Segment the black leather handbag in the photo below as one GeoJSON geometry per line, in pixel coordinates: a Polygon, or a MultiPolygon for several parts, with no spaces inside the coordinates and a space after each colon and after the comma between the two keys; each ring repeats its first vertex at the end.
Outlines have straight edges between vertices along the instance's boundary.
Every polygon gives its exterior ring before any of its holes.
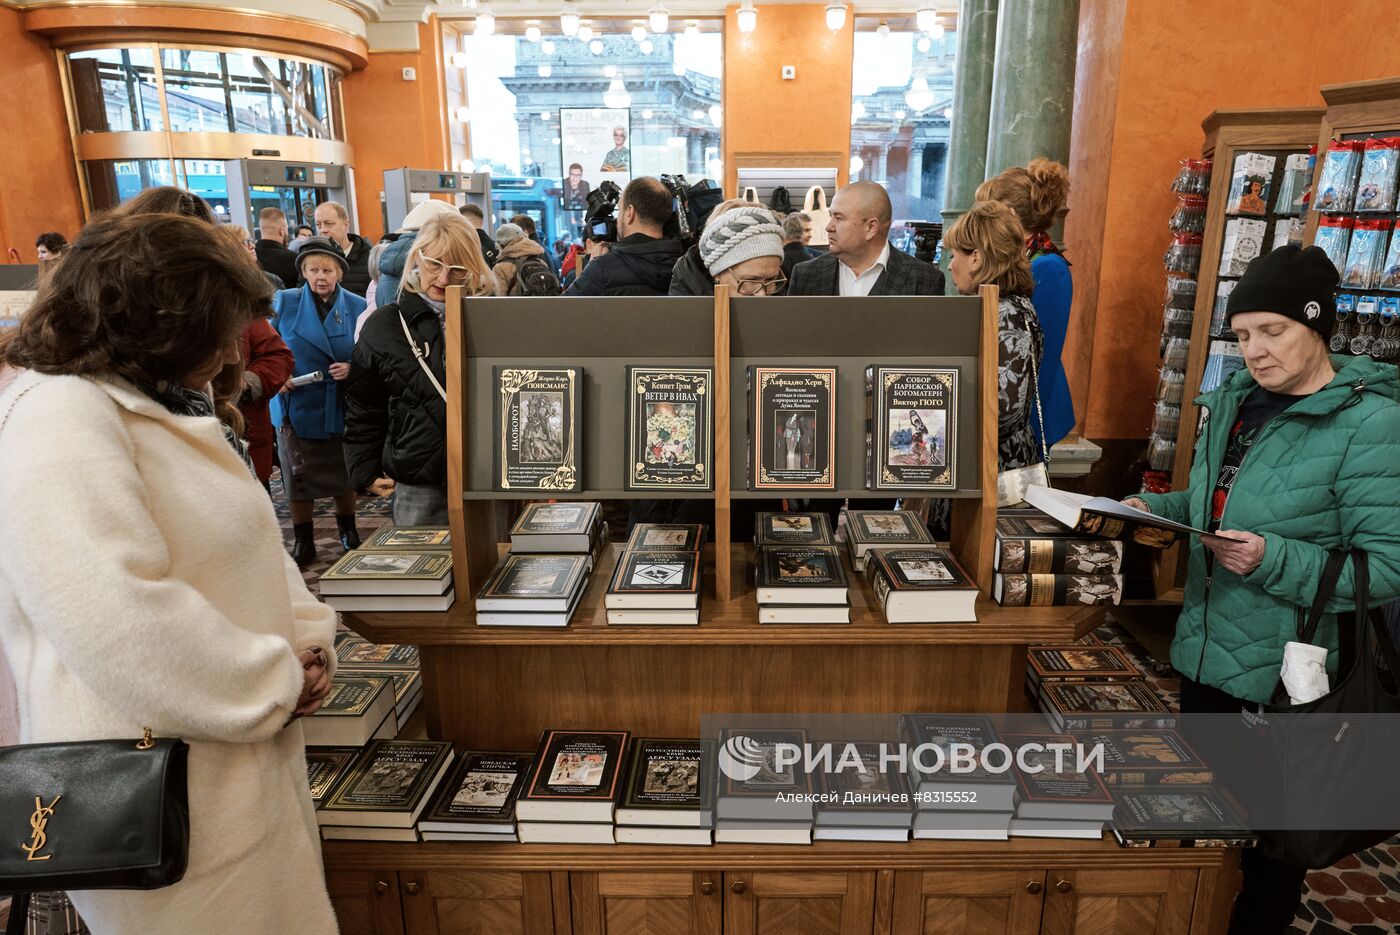
{"type": "Polygon", "coordinates": [[[777,186],[771,194],[769,206],[771,210],[785,214],[792,213],[793,209],[788,189],[784,186],[777,186]]]}
{"type": "Polygon", "coordinates": [[[179,739],[152,738],[149,729],[141,740],[112,740],[22,745],[0,748],[0,836],[10,839],[0,847],[0,893],[14,894],[7,931],[11,935],[23,934],[30,892],[106,889],[156,889],[180,881],[186,870],[189,852],[189,814],[187,788],[188,745],[179,739]]]}

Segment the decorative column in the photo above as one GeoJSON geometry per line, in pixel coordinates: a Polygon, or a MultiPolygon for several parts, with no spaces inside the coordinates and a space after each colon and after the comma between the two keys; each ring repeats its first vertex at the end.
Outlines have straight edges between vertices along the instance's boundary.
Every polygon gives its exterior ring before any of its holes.
{"type": "Polygon", "coordinates": [[[1067,164],[1069,155],[1080,0],[1001,0],[997,26],[996,59],[987,142],[986,171],[987,178],[1007,168],[1027,164],[1032,158],[1043,157],[1067,164]]]}
{"type": "MultiPolygon", "coordinates": [[[[988,128],[995,56],[999,0],[961,0],[957,27],[958,47],[954,83],[953,113],[942,216],[946,230],[971,205],[976,187],[985,179],[988,128]]],[[[947,270],[950,254],[945,250],[943,254],[943,266],[948,294],[957,294],[947,270]]]]}
{"type": "Polygon", "coordinates": [[[687,135],[687,161],[686,174],[702,173],[706,172],[704,153],[704,136],[700,130],[694,129],[687,135]]]}
{"type": "Polygon", "coordinates": [[[924,144],[916,138],[911,142],[907,173],[907,194],[912,204],[923,197],[922,181],[924,152],[924,144]]]}
{"type": "Polygon", "coordinates": [[[888,174],[888,156],[889,148],[888,144],[883,144],[879,146],[876,155],[876,162],[873,174],[873,178],[883,184],[887,184],[888,174]]]}

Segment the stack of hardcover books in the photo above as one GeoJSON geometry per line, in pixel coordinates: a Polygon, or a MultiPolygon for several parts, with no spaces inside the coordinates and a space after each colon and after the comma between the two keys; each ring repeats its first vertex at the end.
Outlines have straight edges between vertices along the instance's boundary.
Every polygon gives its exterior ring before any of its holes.
{"type": "Polygon", "coordinates": [[[850,619],[848,581],[827,516],[821,513],[782,513],[760,512],[756,518],[755,538],[756,552],[756,590],[760,623],[848,623],[850,619]]]}
{"type": "Polygon", "coordinates": [[[532,761],[532,754],[501,752],[466,752],[459,757],[456,764],[419,820],[418,828],[423,840],[504,843],[517,842],[515,815],[516,801],[526,781],[532,761]]]}
{"type": "Polygon", "coordinates": [[[1049,683],[1119,682],[1141,679],[1143,674],[1122,649],[1113,645],[1073,643],[1064,645],[1035,645],[1028,648],[1025,688],[1030,698],[1040,703],[1043,686],[1049,683]]]}
{"type": "Polygon", "coordinates": [[[1127,847],[1252,847],[1258,844],[1258,836],[1247,829],[1241,810],[1222,788],[1209,785],[1159,785],[1115,788],[1113,792],[1117,803],[1111,827],[1118,844],[1127,847]]]}
{"type": "Polygon", "coordinates": [[[608,541],[608,527],[602,517],[600,504],[595,501],[571,502],[536,502],[526,505],[510,532],[511,552],[517,554],[584,554],[590,556],[590,569],[608,541]]]}
{"type": "Polygon", "coordinates": [[[1074,736],[1061,734],[1004,733],[1003,741],[1015,752],[1016,812],[1009,829],[1010,836],[1100,839],[1106,823],[1113,818],[1115,803],[1099,774],[1090,765],[1080,762],[1074,736]]]}
{"type": "Polygon", "coordinates": [[[418,836],[416,822],[448,770],[453,758],[451,743],[433,741],[377,740],[362,749],[344,775],[325,795],[317,816],[323,838],[383,841],[416,841],[418,836]]]}
{"type": "Polygon", "coordinates": [[[386,677],[392,679],[395,717],[399,726],[406,723],[423,699],[418,647],[410,644],[374,644],[347,633],[337,635],[336,652],[338,660],[337,677],[386,677]]]}
{"type": "Polygon", "coordinates": [[[888,549],[911,547],[932,546],[934,541],[925,524],[916,513],[908,510],[848,510],[845,531],[845,539],[852,566],[858,572],[865,571],[868,552],[875,548],[888,549]]]}
{"type": "Polygon", "coordinates": [[[386,527],[379,530],[359,549],[349,551],[320,577],[319,590],[322,600],[337,610],[355,612],[446,611],[455,599],[449,531],[440,527],[386,527]]]}
{"type": "Polygon", "coordinates": [[[693,845],[712,844],[714,821],[715,749],[712,741],[687,739],[640,738],[633,741],[629,768],[622,799],[615,812],[617,843],[693,845]]]}
{"type": "Polygon", "coordinates": [[[1176,727],[1176,720],[1144,679],[1131,679],[1122,681],[1042,681],[1037,696],[1043,712],[1057,732],[1109,729],[1151,729],[1176,727]]]}
{"type": "Polygon", "coordinates": [[[519,839],[522,843],[571,843],[614,844],[614,815],[630,733],[626,731],[546,731],[541,738],[528,784],[515,804],[519,839]]]}
{"type": "Polygon", "coordinates": [[[801,759],[807,735],[804,730],[758,730],[728,729],[722,732],[718,759],[722,781],[716,805],[715,843],[811,844],[814,815],[812,782],[801,759]],[[779,752],[785,753],[796,748],[797,762],[779,752]]]}
{"type": "Polygon", "coordinates": [[[372,739],[393,739],[398,735],[399,723],[396,719],[392,676],[362,676],[341,673],[331,678],[331,690],[316,713],[302,720],[305,741],[308,745],[360,747],[372,739]]]}
{"type": "Polygon", "coordinates": [[[866,553],[865,574],[876,602],[882,609],[887,622],[894,624],[976,622],[975,604],[979,593],[976,583],[947,550],[932,546],[917,548],[875,548],[866,553]]]}
{"type": "Polygon", "coordinates": [[[994,596],[1003,606],[1117,605],[1123,593],[1122,561],[1124,545],[1121,540],[1100,538],[1077,531],[1037,511],[1031,516],[1019,511],[1010,515],[999,513],[996,525],[994,596]]]}
{"type": "Polygon", "coordinates": [[[916,808],[913,824],[913,838],[918,839],[984,840],[1005,840],[1014,811],[1016,786],[1013,778],[1005,772],[992,772],[981,764],[981,752],[988,746],[1001,740],[990,718],[966,715],[906,715],[902,720],[902,731],[910,750],[909,776],[916,808]],[[954,744],[966,745],[976,752],[977,766],[969,771],[955,770],[951,757],[954,744]]]}
{"type": "Polygon", "coordinates": [[[820,774],[822,788],[827,797],[817,806],[813,840],[897,842],[908,840],[913,818],[912,798],[909,785],[899,762],[883,762],[880,743],[854,743],[837,747],[854,750],[858,765],[848,761],[836,763],[831,771],[820,774]]]}
{"type": "Polygon", "coordinates": [[[588,585],[592,559],[588,553],[524,554],[509,553],[505,555],[483,585],[475,601],[477,626],[566,627],[588,585]]]}
{"type": "Polygon", "coordinates": [[[605,599],[608,624],[696,625],[700,618],[700,551],[706,528],[700,524],[637,524],[614,571],[605,599]]]}

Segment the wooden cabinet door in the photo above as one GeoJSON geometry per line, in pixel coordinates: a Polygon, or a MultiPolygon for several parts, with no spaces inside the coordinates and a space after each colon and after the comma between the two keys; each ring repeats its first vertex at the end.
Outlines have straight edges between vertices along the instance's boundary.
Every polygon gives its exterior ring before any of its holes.
{"type": "MultiPolygon", "coordinates": [[[[401,896],[406,930],[414,935],[555,935],[556,930],[550,873],[544,872],[424,870],[400,872],[401,896]]],[[[558,928],[568,932],[567,918],[558,928]]]]}
{"type": "Polygon", "coordinates": [[[398,875],[394,872],[328,871],[325,876],[328,890],[342,935],[405,935],[400,901],[398,875]]]}
{"type": "Polygon", "coordinates": [[[1186,935],[1190,929],[1198,873],[1195,869],[1161,870],[1051,870],[1047,876],[1042,935],[1117,935],[1124,932],[1133,935],[1186,935]]]}
{"type": "Polygon", "coordinates": [[[746,872],[725,874],[724,935],[872,935],[874,929],[875,871],[834,872],[746,872]]]}
{"type": "Polygon", "coordinates": [[[1035,935],[1040,932],[1045,876],[1042,870],[1006,870],[924,871],[896,871],[894,887],[892,932],[901,935],[1035,935]]]}
{"type": "Polygon", "coordinates": [[[705,872],[571,872],[569,876],[573,935],[722,935],[722,874],[705,872]]]}

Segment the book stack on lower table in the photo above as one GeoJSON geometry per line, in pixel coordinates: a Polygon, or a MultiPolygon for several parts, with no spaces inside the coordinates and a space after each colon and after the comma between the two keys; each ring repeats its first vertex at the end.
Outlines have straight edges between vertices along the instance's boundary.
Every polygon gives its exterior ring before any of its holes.
{"type": "Polygon", "coordinates": [[[533,759],[532,754],[471,751],[463,753],[421,817],[418,826],[422,840],[497,843],[518,841],[515,818],[516,801],[527,780],[533,759]]]}
{"type": "Polygon", "coordinates": [[[605,599],[608,623],[615,625],[697,625],[700,618],[701,588],[700,550],[705,536],[705,526],[701,524],[657,524],[641,523],[636,525],[614,571],[605,599]]]}
{"type": "Polygon", "coordinates": [[[865,576],[887,621],[892,624],[976,622],[977,617],[975,607],[979,592],[976,582],[945,548],[927,547],[875,548],[866,553],[865,576]]]}
{"type": "Polygon", "coordinates": [[[846,514],[845,539],[852,566],[858,572],[865,572],[868,553],[873,549],[915,548],[934,545],[934,541],[926,525],[915,512],[907,510],[867,510],[847,509],[846,514]]]}
{"type": "Polygon", "coordinates": [[[331,690],[318,711],[302,721],[305,742],[312,746],[361,746],[373,739],[393,739],[420,702],[422,690],[417,647],[411,645],[371,644],[345,631],[336,638],[337,670],[331,681],[331,690]]]}
{"type": "Polygon", "coordinates": [[[847,765],[821,775],[825,798],[817,805],[812,840],[897,842],[908,840],[913,818],[910,787],[903,771],[881,762],[881,745],[877,743],[855,743],[841,746],[853,749],[860,762],[859,769],[847,765]]]}
{"type": "Polygon", "coordinates": [[[629,768],[621,800],[615,814],[617,843],[640,844],[708,845],[713,842],[714,812],[714,743],[691,739],[639,738],[632,742],[629,768]]]}
{"type": "Polygon", "coordinates": [[[319,578],[319,592],[323,601],[339,611],[364,612],[441,612],[450,608],[455,599],[449,531],[440,527],[385,527],[376,532],[361,548],[349,551],[319,578]]]}
{"type": "Polygon", "coordinates": [[[607,541],[607,525],[601,516],[598,502],[542,503],[528,504],[511,531],[511,550],[502,557],[475,597],[476,621],[477,626],[566,627],[585,591],[594,565],[607,541]]]}
{"type": "Polygon", "coordinates": [[[981,766],[981,751],[1000,740],[990,718],[960,715],[906,715],[902,720],[902,730],[910,749],[909,771],[916,809],[913,824],[913,838],[918,839],[976,840],[1006,840],[1015,805],[1016,784],[1009,774],[992,772],[981,766]],[[946,766],[954,744],[962,744],[976,753],[978,765],[970,771],[953,771],[946,766]]]}
{"type": "Polygon", "coordinates": [[[453,758],[451,743],[433,741],[377,740],[362,749],[338,780],[334,780],[323,796],[316,816],[324,839],[388,841],[415,841],[418,837],[416,822],[448,770],[453,758]]]}
{"type": "Polygon", "coordinates": [[[540,740],[529,781],[516,803],[517,830],[521,843],[614,844],[614,815],[630,733],[626,731],[546,731],[540,740]]]}
{"type": "Polygon", "coordinates": [[[849,584],[827,516],[821,513],[760,513],[756,516],[756,592],[759,622],[766,623],[820,624],[822,623],[850,623],[849,584]]]}
{"type": "Polygon", "coordinates": [[[337,677],[389,677],[392,681],[395,719],[401,728],[421,703],[423,692],[418,647],[410,644],[373,644],[347,632],[336,635],[337,677]]]}
{"type": "Polygon", "coordinates": [[[998,512],[993,565],[996,572],[993,587],[994,598],[1004,606],[1117,605],[1123,593],[1122,565],[1124,541],[1090,536],[1070,528],[1032,508],[1014,513],[998,512]]]}
{"type": "Polygon", "coordinates": [[[806,743],[806,732],[798,729],[772,730],[727,730],[722,733],[718,759],[721,783],[716,804],[715,842],[753,844],[811,844],[814,816],[812,782],[800,763],[790,763],[780,756],[780,749],[802,751],[806,743]]]}
{"type": "Polygon", "coordinates": [[[1113,818],[1115,802],[1097,771],[1091,765],[1080,763],[1074,747],[1076,741],[1072,736],[1060,734],[1005,733],[1002,740],[1017,751],[1015,774],[1017,788],[1015,817],[1010,821],[1009,832],[1011,836],[1096,839],[1101,837],[1106,823],[1113,818]],[[1037,745],[1036,749],[1024,749],[1031,744],[1037,745]]]}

